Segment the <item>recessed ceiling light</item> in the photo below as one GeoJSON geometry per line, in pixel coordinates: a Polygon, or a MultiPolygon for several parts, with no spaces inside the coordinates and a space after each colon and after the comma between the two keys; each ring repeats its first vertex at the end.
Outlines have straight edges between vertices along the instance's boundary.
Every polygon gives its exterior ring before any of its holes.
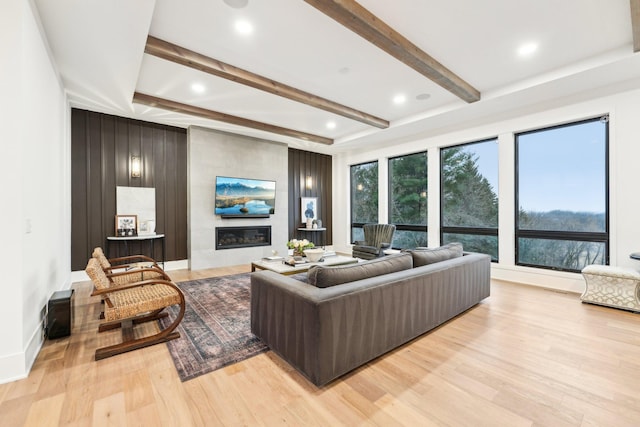
{"type": "Polygon", "coordinates": [[[238,9],[246,7],[248,3],[248,0],[223,0],[225,4],[226,4],[231,7],[234,8],[238,9]]]}
{"type": "Polygon", "coordinates": [[[193,83],[191,86],[192,91],[196,93],[200,94],[204,93],[206,88],[205,87],[203,84],[199,83],[193,83]]]}
{"type": "Polygon", "coordinates": [[[326,127],[329,129],[335,129],[336,127],[336,123],[332,121],[330,121],[326,123],[326,127]]]}
{"type": "Polygon", "coordinates": [[[393,103],[397,105],[398,105],[402,104],[406,102],[406,96],[403,94],[399,94],[393,97],[393,103]]]}
{"type": "Polygon", "coordinates": [[[253,31],[253,25],[249,22],[245,20],[239,20],[235,22],[235,28],[238,33],[245,35],[251,34],[253,31]]]}
{"type": "Polygon", "coordinates": [[[431,96],[431,95],[427,93],[423,93],[416,96],[416,100],[426,100],[430,98],[431,96]]]}
{"type": "Polygon", "coordinates": [[[534,42],[531,42],[523,44],[517,50],[519,56],[525,57],[528,56],[532,55],[537,49],[538,48],[538,44],[534,42]]]}

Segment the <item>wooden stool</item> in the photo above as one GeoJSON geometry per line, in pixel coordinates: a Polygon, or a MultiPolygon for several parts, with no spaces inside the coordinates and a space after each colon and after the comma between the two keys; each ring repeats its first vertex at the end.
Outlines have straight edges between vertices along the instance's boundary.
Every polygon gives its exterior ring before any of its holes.
{"type": "Polygon", "coordinates": [[[628,310],[636,312],[640,312],[640,272],[629,268],[601,265],[588,265],[581,271],[586,283],[586,287],[584,292],[581,296],[582,302],[601,305],[628,310]]]}

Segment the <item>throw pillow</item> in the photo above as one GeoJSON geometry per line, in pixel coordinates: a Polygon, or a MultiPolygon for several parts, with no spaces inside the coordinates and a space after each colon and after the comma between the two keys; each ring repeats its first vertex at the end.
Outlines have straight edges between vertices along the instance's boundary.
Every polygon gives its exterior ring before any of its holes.
{"type": "Polygon", "coordinates": [[[354,264],[339,266],[327,267],[315,265],[311,267],[308,272],[308,283],[319,288],[324,288],[390,273],[403,270],[411,269],[413,265],[411,255],[404,253],[400,253],[354,264]]]}
{"type": "Polygon", "coordinates": [[[417,267],[443,261],[454,258],[461,257],[463,254],[463,244],[455,242],[457,243],[452,243],[436,248],[431,249],[427,248],[417,248],[413,250],[406,251],[412,254],[414,267],[417,267]]]}

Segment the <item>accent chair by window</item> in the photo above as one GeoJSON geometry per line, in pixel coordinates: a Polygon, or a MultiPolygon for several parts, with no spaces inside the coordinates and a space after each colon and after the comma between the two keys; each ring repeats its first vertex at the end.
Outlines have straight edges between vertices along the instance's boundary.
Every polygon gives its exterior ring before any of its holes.
{"type": "Polygon", "coordinates": [[[365,224],[363,227],[364,237],[364,241],[356,241],[352,249],[352,256],[357,258],[366,259],[374,259],[385,255],[383,250],[390,248],[396,228],[394,224],[365,224]]]}

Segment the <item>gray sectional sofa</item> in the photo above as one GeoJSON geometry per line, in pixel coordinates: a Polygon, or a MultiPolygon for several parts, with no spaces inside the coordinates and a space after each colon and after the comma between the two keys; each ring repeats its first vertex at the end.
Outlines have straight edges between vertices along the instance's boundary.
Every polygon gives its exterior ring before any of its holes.
{"type": "Polygon", "coordinates": [[[311,268],[308,273],[308,284],[270,271],[253,272],[251,279],[251,331],[274,351],[316,385],[321,386],[387,352],[438,326],[475,305],[490,295],[490,256],[481,254],[462,253],[462,247],[450,246],[434,250],[416,250],[348,266],[311,268]]]}

